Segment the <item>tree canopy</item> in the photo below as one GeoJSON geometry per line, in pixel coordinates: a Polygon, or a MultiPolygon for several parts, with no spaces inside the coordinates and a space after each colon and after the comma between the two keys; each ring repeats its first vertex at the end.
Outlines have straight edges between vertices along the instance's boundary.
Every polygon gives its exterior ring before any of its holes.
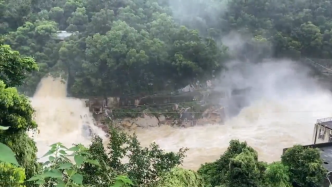
{"type": "Polygon", "coordinates": [[[2,178],[0,180],[7,178],[8,181],[3,184],[6,185],[21,185],[24,181],[25,177],[31,177],[37,173],[39,169],[39,166],[36,155],[37,149],[35,143],[26,133],[29,130],[37,129],[37,125],[33,118],[34,110],[30,104],[30,102],[26,96],[19,93],[14,86],[19,86],[24,82],[27,73],[31,72],[38,69],[35,61],[31,58],[22,56],[18,51],[12,50],[10,46],[0,42],[0,122],[0,126],[8,128],[6,131],[0,131],[0,143],[7,145],[14,153],[19,165],[25,169],[23,173],[22,168],[16,168],[16,166],[12,166],[5,163],[1,163],[1,168],[0,170],[2,178]]]}
{"type": "Polygon", "coordinates": [[[265,56],[297,58],[301,57],[324,58],[331,58],[331,36],[332,31],[331,16],[328,9],[332,7],[331,1],[320,0],[313,2],[309,0],[298,1],[256,0],[236,0],[226,1],[222,0],[192,1],[188,4],[180,0],[104,1],[81,0],[39,1],[41,0],[17,1],[2,0],[0,4],[1,14],[0,33],[7,34],[6,42],[24,55],[33,55],[40,67],[40,71],[32,73],[20,90],[31,95],[34,91],[41,77],[50,71],[65,71],[69,77],[69,92],[74,96],[81,97],[106,95],[115,96],[126,94],[146,93],[179,88],[193,82],[197,79],[209,79],[212,74],[220,72],[224,63],[231,55],[223,43],[223,38],[228,37],[230,33],[237,32],[245,37],[245,47],[235,55],[257,59],[265,56]],[[72,36],[63,40],[66,34],[57,31],[68,31],[72,36]]]}
{"type": "Polygon", "coordinates": [[[229,57],[229,52],[223,44],[223,38],[234,32],[246,36],[244,49],[236,54],[250,58],[261,58],[265,56],[297,58],[301,57],[324,58],[331,58],[331,35],[332,31],[331,16],[328,9],[332,7],[331,1],[320,0],[313,2],[309,0],[297,1],[255,0],[236,0],[226,1],[220,0],[192,1],[188,4],[180,0],[106,1],[78,0],[42,1],[38,0],[20,1],[2,0],[0,4],[1,14],[0,34],[7,34],[6,42],[24,55],[33,55],[40,67],[40,71],[32,73],[20,90],[31,95],[34,91],[41,77],[50,71],[58,71],[59,67],[69,75],[69,91],[73,96],[84,97],[90,96],[132,94],[169,90],[187,85],[197,79],[209,79],[214,72],[218,72],[223,68],[223,64],[229,57]],[[63,41],[58,31],[68,31],[73,35],[63,41]]]}
{"type": "Polygon", "coordinates": [[[226,152],[217,161],[202,165],[198,172],[204,179],[207,185],[214,187],[220,186],[231,187],[245,187],[249,186],[258,187],[297,187],[322,186],[322,182],[325,177],[327,170],[323,167],[319,152],[317,149],[309,148],[305,148],[299,145],[297,145],[292,148],[288,149],[282,157],[281,162],[276,162],[269,164],[258,161],[258,156],[256,151],[252,148],[248,146],[246,142],[240,142],[237,140],[232,140],[226,152]]]}

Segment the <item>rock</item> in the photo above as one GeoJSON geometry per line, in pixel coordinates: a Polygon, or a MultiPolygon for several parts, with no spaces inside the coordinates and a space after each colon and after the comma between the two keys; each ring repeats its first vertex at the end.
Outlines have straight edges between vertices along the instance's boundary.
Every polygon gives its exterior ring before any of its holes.
{"type": "Polygon", "coordinates": [[[191,122],[187,121],[188,122],[184,122],[180,125],[183,127],[188,128],[186,127],[191,127],[192,126],[191,122]]]}
{"type": "MultiPolygon", "coordinates": [[[[203,115],[202,116],[206,123],[211,124],[209,123],[218,124],[223,124],[223,123],[225,119],[225,112],[223,107],[218,108],[212,107],[204,111],[203,115]]],[[[204,121],[200,121],[201,124],[204,121]]]]}
{"type": "Polygon", "coordinates": [[[172,126],[173,124],[173,120],[166,120],[160,125],[165,125],[172,126]]]}
{"type": "Polygon", "coordinates": [[[121,123],[124,128],[130,128],[132,126],[132,122],[125,120],[127,121],[124,121],[121,123]]]}
{"type": "Polygon", "coordinates": [[[146,128],[151,127],[155,127],[159,126],[159,122],[157,118],[153,116],[149,116],[145,114],[144,115],[143,117],[136,118],[135,124],[136,123],[138,127],[146,128]]]}
{"type": "MultiPolygon", "coordinates": [[[[139,117],[134,119],[127,118],[121,121],[121,127],[132,130],[137,128],[140,127],[142,128],[155,127],[159,126],[159,122],[157,118],[153,116],[144,115],[143,117],[139,117]]],[[[161,118],[164,119],[164,118],[165,117],[161,118]]]]}
{"type": "Polygon", "coordinates": [[[132,123],[132,127],[131,125],[130,130],[136,130],[138,126],[138,125],[134,123],[133,125],[132,123]]]}
{"type": "Polygon", "coordinates": [[[109,129],[108,126],[104,125],[101,126],[103,127],[101,127],[104,132],[109,133],[109,129]]]}
{"type": "Polygon", "coordinates": [[[109,133],[109,129],[107,125],[101,124],[95,126],[101,129],[106,133],[108,134],[109,133]]]}
{"type": "Polygon", "coordinates": [[[162,115],[158,117],[159,121],[159,125],[158,123],[159,126],[165,124],[166,123],[166,119],[164,115],[163,117],[162,115]]]}
{"type": "Polygon", "coordinates": [[[82,132],[83,136],[87,138],[91,137],[92,133],[92,131],[91,127],[86,124],[83,124],[82,128],[82,132]]]}

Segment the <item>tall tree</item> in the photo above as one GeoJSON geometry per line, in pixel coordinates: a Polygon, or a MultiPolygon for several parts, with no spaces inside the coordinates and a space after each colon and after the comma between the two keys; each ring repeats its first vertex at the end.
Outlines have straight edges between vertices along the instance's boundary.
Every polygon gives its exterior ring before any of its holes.
{"type": "Polygon", "coordinates": [[[24,80],[27,73],[38,69],[36,63],[32,58],[26,57],[22,57],[19,52],[13,50],[7,45],[0,43],[0,102],[0,126],[5,126],[10,128],[5,131],[0,131],[0,142],[5,144],[13,150],[20,165],[25,169],[27,177],[31,177],[38,172],[39,167],[36,156],[37,149],[35,143],[26,133],[27,130],[36,129],[37,125],[33,120],[34,111],[27,97],[17,92],[16,88],[9,86],[19,86],[24,80]]]}

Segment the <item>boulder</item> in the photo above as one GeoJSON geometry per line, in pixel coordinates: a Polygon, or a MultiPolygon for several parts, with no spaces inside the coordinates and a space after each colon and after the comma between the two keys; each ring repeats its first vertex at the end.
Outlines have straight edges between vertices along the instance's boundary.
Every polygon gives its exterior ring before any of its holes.
{"type": "Polygon", "coordinates": [[[154,116],[150,116],[145,114],[143,115],[145,116],[136,118],[134,122],[135,122],[137,126],[142,128],[155,127],[159,126],[159,122],[158,119],[154,116]]]}

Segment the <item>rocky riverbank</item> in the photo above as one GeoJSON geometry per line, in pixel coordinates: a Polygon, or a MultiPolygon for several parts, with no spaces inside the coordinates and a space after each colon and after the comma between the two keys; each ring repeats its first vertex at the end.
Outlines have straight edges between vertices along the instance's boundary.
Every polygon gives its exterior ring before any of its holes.
{"type": "Polygon", "coordinates": [[[222,112],[222,108],[218,110],[212,107],[207,109],[202,113],[200,118],[192,118],[193,113],[188,112],[180,114],[179,118],[168,117],[163,115],[157,115],[149,113],[145,113],[143,112],[140,116],[132,118],[127,117],[119,119],[105,119],[101,122],[100,117],[99,119],[100,121],[97,126],[102,129],[106,132],[108,132],[110,126],[112,126],[119,129],[133,131],[139,128],[147,128],[156,127],[164,125],[186,128],[193,126],[209,124],[218,124],[222,125],[225,119],[225,117],[222,112]]]}

